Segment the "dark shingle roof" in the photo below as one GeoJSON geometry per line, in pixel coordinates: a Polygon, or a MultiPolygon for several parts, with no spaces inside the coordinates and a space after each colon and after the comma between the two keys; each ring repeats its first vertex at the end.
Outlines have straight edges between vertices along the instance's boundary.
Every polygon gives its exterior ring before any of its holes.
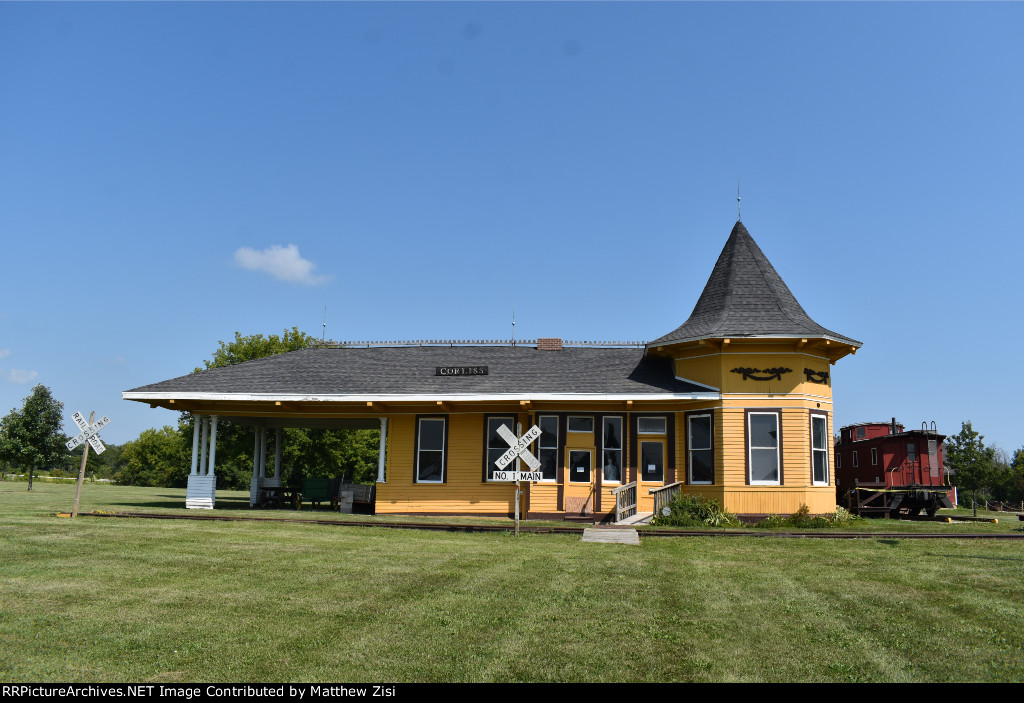
{"type": "Polygon", "coordinates": [[[824,328],[809,317],[741,222],[737,221],[689,318],[677,329],[649,343],[659,344],[713,337],[823,337],[860,347],[861,343],[824,328]]]}
{"type": "Polygon", "coordinates": [[[125,391],[126,399],[136,394],[155,394],[159,397],[193,397],[197,394],[229,394],[298,396],[426,395],[437,396],[527,394],[674,394],[707,393],[711,389],[676,379],[667,360],[644,358],[643,349],[603,348],[568,348],[558,351],[541,351],[531,347],[427,347],[313,348],[286,353],[171,379],[125,391]],[[438,366],[488,366],[488,374],[452,377],[434,375],[438,366]]]}

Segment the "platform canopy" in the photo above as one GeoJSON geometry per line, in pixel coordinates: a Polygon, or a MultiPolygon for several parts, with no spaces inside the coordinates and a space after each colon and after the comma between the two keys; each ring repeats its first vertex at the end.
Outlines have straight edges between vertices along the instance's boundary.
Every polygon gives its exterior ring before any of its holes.
{"type": "MultiPolygon", "coordinates": [[[[389,403],[564,401],[688,400],[718,397],[717,389],[678,379],[667,360],[648,357],[640,348],[571,348],[549,351],[530,346],[501,346],[330,347],[324,346],[289,352],[224,367],[215,368],[124,391],[123,398],[178,410],[217,412],[223,416],[249,416],[276,409],[283,414],[298,408],[329,404],[359,405],[370,416],[389,403]]],[[[301,420],[301,426],[309,427],[308,420],[301,420]]]]}

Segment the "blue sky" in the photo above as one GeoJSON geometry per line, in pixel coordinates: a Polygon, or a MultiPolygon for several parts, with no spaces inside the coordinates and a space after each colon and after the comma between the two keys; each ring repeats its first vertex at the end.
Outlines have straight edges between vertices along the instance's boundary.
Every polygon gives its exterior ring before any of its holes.
{"type": "Polygon", "coordinates": [[[147,427],[175,423],[176,414],[121,400],[120,391],[187,373],[235,333],[277,333],[294,325],[319,337],[324,306],[332,339],[507,338],[514,304],[519,338],[653,339],[687,318],[736,219],[736,181],[741,180],[744,223],[814,320],[865,345],[833,368],[836,425],[895,416],[910,428],[930,419],[951,435],[965,419],[1005,450],[1021,447],[1021,290],[1024,79],[1024,3],[457,3],[223,3],[0,4],[0,413],[19,405],[34,383],[45,383],[64,404],[68,433],[74,410],[110,415],[105,439],[126,442],[147,427]]]}

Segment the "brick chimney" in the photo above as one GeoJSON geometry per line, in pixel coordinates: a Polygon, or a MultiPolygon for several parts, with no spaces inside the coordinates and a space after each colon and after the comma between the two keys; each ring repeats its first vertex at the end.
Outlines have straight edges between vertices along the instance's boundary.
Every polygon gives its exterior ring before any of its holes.
{"type": "Polygon", "coordinates": [[[562,350],[562,338],[537,338],[537,349],[547,351],[557,351],[562,350]]]}

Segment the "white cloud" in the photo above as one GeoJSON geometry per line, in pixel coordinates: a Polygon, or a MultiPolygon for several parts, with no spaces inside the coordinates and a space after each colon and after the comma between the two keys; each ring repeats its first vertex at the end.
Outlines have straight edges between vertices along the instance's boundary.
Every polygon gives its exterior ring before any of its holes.
{"type": "Polygon", "coordinates": [[[316,266],[313,262],[302,258],[296,245],[290,244],[286,246],[273,245],[263,250],[257,250],[246,247],[239,248],[234,254],[234,259],[237,265],[248,270],[264,271],[279,279],[284,281],[309,285],[318,285],[330,281],[330,276],[312,273],[316,266]]]}
{"type": "Polygon", "coordinates": [[[2,348],[4,349],[0,349],[0,359],[2,359],[7,357],[11,355],[11,350],[7,348],[2,348]]]}
{"type": "Polygon", "coordinates": [[[32,370],[12,369],[8,371],[0,370],[0,375],[8,381],[14,383],[23,384],[28,383],[38,378],[39,376],[38,372],[32,370]]]}

